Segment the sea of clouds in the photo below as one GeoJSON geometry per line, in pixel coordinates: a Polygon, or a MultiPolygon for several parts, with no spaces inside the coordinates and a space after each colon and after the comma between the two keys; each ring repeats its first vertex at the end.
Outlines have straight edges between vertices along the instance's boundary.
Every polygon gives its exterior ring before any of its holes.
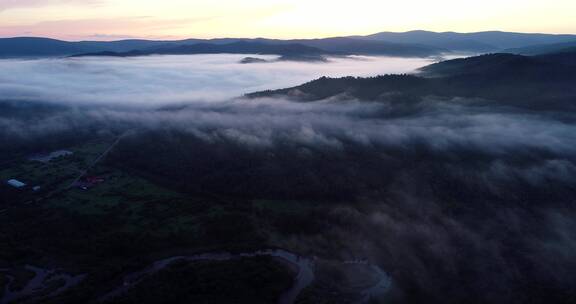
{"type": "MultiPolygon", "coordinates": [[[[125,58],[109,58],[105,57],[42,59],[33,60],[11,59],[0,60],[0,95],[4,99],[36,100],[77,103],[104,103],[118,105],[157,105],[167,103],[207,100],[218,101],[261,90],[283,88],[297,85],[322,76],[338,77],[343,76],[372,76],[391,73],[408,73],[432,62],[428,59],[353,56],[346,58],[331,58],[329,63],[277,62],[250,64],[239,63],[245,55],[192,55],[188,56],[156,56],[125,58]]],[[[274,56],[253,55],[265,59],[274,59],[274,56]]]]}

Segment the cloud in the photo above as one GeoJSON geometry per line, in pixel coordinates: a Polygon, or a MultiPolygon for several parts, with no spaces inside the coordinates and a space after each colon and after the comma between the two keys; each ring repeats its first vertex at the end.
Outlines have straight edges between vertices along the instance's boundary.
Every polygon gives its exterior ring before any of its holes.
{"type": "Polygon", "coordinates": [[[196,18],[155,18],[148,16],[125,16],[127,17],[107,18],[73,19],[43,21],[30,24],[4,25],[0,29],[0,36],[9,37],[26,35],[31,36],[52,37],[56,37],[67,40],[85,40],[89,39],[106,40],[130,37],[135,37],[151,39],[167,39],[172,37],[165,34],[165,30],[178,29],[184,28],[199,22],[212,19],[210,17],[196,18]],[[141,34],[125,34],[128,33],[147,33],[143,35],[141,34]]]}
{"type": "Polygon", "coordinates": [[[58,5],[74,5],[89,6],[100,5],[104,0],[0,0],[0,11],[11,9],[22,8],[38,7],[58,5]]]}
{"type": "MultiPolygon", "coordinates": [[[[197,55],[195,56],[156,56],[137,58],[89,58],[34,60],[0,60],[0,69],[4,71],[0,77],[0,91],[3,97],[9,99],[38,99],[52,101],[80,103],[147,104],[156,105],[173,102],[186,102],[190,100],[220,100],[238,96],[255,91],[292,86],[325,75],[334,76],[355,75],[359,76],[386,73],[408,72],[427,63],[425,59],[379,58],[366,58],[361,61],[349,59],[335,59],[329,64],[292,63],[288,62],[248,65],[238,63],[244,55],[197,55]]],[[[269,56],[260,57],[273,58],[269,56]]]]}

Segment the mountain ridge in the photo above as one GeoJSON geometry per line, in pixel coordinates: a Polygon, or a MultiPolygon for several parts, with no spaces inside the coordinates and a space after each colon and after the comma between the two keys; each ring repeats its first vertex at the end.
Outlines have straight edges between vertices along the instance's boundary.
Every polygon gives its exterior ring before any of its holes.
{"type": "Polygon", "coordinates": [[[35,57],[69,56],[85,53],[113,52],[122,53],[136,51],[148,52],[156,48],[179,47],[185,45],[194,45],[204,43],[219,45],[241,42],[252,42],[278,45],[287,44],[300,44],[321,49],[327,52],[346,53],[364,55],[382,55],[406,57],[428,57],[450,52],[483,53],[502,51],[510,52],[514,49],[544,44],[565,43],[576,41],[576,35],[557,34],[520,33],[497,31],[490,31],[470,33],[446,32],[436,32],[417,30],[405,32],[382,32],[364,36],[349,36],[312,39],[282,39],[254,38],[231,38],[164,40],[129,39],[110,41],[69,41],[40,37],[24,37],[0,38],[0,57],[35,57]]]}
{"type": "Polygon", "coordinates": [[[527,56],[499,53],[445,61],[423,67],[418,74],[384,75],[366,78],[358,77],[329,78],[323,77],[295,87],[251,93],[246,95],[247,98],[279,97],[304,102],[337,99],[383,102],[389,102],[407,104],[422,102],[427,96],[477,98],[498,102],[506,106],[513,106],[528,110],[575,110],[576,87],[572,84],[576,83],[576,52],[536,56],[527,56]]]}

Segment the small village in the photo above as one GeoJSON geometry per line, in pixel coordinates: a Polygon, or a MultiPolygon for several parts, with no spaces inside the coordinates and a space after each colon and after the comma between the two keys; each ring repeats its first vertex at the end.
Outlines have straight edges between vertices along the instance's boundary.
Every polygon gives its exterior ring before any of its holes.
{"type": "MultiPolygon", "coordinates": [[[[36,154],[28,158],[29,161],[42,163],[43,164],[47,164],[56,159],[65,157],[73,155],[74,153],[70,151],[66,150],[59,150],[48,153],[44,154],[36,154]]],[[[43,187],[39,185],[30,185],[25,182],[15,178],[12,178],[6,181],[7,185],[19,190],[23,191],[30,190],[34,192],[39,192],[43,187]]]]}
{"type": "Polygon", "coordinates": [[[0,168],[0,214],[7,209],[23,204],[29,204],[41,201],[58,193],[71,189],[78,189],[82,191],[88,191],[106,181],[106,175],[92,175],[89,169],[94,165],[94,159],[100,159],[103,151],[107,149],[110,143],[100,142],[86,144],[69,150],[57,150],[32,154],[6,168],[0,168]]]}

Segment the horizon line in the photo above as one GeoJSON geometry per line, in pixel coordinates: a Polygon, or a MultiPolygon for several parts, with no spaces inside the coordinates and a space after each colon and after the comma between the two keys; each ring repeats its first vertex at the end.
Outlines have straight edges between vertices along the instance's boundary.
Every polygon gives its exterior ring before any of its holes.
{"type": "Polygon", "coordinates": [[[0,36],[0,39],[32,38],[34,38],[57,40],[67,42],[89,42],[93,41],[104,42],[110,42],[132,40],[164,41],[168,42],[173,41],[178,41],[195,39],[202,40],[231,39],[258,39],[281,40],[310,40],[319,39],[342,38],[365,37],[382,33],[394,33],[398,34],[418,32],[423,32],[441,34],[446,34],[450,33],[459,34],[496,33],[526,34],[529,35],[543,35],[566,36],[576,36],[576,33],[555,33],[533,32],[522,32],[499,30],[487,30],[466,32],[450,31],[411,30],[405,31],[384,31],[368,34],[330,36],[310,38],[268,38],[264,36],[257,36],[251,37],[241,36],[237,37],[231,36],[213,37],[207,38],[185,37],[178,38],[176,37],[167,38],[139,37],[130,37],[106,40],[100,40],[96,37],[100,35],[105,38],[106,34],[93,34],[94,41],[88,38],[79,40],[70,40],[46,36],[10,36],[4,37],[0,36]]]}

